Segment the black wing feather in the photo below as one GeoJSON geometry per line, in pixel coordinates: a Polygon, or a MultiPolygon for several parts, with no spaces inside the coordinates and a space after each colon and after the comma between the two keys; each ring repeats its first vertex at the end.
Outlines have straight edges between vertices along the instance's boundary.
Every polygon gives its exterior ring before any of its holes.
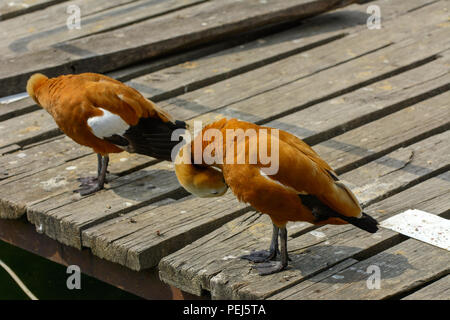
{"type": "Polygon", "coordinates": [[[139,122],[135,126],[131,126],[122,136],[118,135],[111,136],[103,139],[121,147],[127,147],[126,150],[137,153],[150,156],[158,159],[171,161],[171,156],[173,148],[181,142],[171,140],[173,132],[178,129],[186,129],[187,126],[185,122],[176,120],[175,123],[169,122],[163,122],[162,120],[153,118],[141,118],[139,122]]]}
{"type": "Polygon", "coordinates": [[[363,212],[362,217],[358,218],[354,217],[348,217],[341,214],[335,211],[320,201],[316,196],[312,195],[305,195],[299,194],[302,204],[308,208],[316,218],[316,222],[324,221],[332,217],[341,219],[359,228],[374,234],[378,229],[378,222],[373,218],[363,212]]]}

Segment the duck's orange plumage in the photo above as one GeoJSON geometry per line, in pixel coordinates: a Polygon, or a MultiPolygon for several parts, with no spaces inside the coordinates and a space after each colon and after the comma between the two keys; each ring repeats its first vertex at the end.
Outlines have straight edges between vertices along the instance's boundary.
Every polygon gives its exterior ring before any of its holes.
{"type": "Polygon", "coordinates": [[[114,79],[100,74],[90,73],[75,75],[65,75],[49,79],[41,74],[36,74],[31,77],[27,86],[28,93],[36,102],[51,114],[62,131],[78,143],[93,148],[95,152],[103,155],[124,151],[116,145],[94,135],[88,124],[88,119],[103,115],[102,108],[121,117],[129,126],[136,126],[141,118],[154,118],[166,123],[174,121],[169,115],[143,96],[136,90],[114,79]]]}
{"type": "MultiPolygon", "coordinates": [[[[203,128],[202,135],[197,136],[190,146],[185,146],[184,151],[190,149],[193,155],[196,151],[195,145],[202,145],[202,152],[209,146],[214,146],[213,150],[223,150],[223,161],[213,165],[222,171],[224,182],[232,191],[239,200],[248,203],[261,212],[269,215],[274,223],[276,232],[281,228],[281,233],[286,232],[285,226],[288,221],[305,221],[315,224],[340,224],[351,223],[370,232],[376,232],[376,221],[363,213],[355,196],[338,178],[336,174],[325,161],[321,159],[315,151],[301,140],[293,135],[281,130],[265,127],[242,121],[223,119],[203,128]],[[252,139],[256,139],[258,147],[265,145],[269,155],[274,156],[271,152],[278,152],[278,171],[271,175],[264,174],[264,168],[268,168],[269,164],[262,162],[258,154],[256,163],[249,163],[254,151],[249,151],[252,139]],[[258,133],[252,138],[245,138],[239,143],[237,138],[227,141],[227,130],[239,130],[245,130],[251,129],[258,133]],[[206,139],[202,138],[209,129],[219,130],[222,134],[223,139],[206,139]],[[237,164],[239,153],[245,152],[245,163],[237,164]],[[272,142],[278,142],[278,149],[271,150],[272,142]],[[233,158],[226,156],[234,146],[233,158]],[[268,136],[259,133],[263,131],[267,132],[268,136]],[[246,148],[241,147],[244,143],[246,148]]],[[[196,187],[191,186],[188,181],[184,180],[182,173],[190,169],[190,174],[195,174],[195,170],[207,173],[211,166],[203,162],[194,166],[194,172],[189,164],[176,164],[176,170],[180,183],[195,194],[196,187]]],[[[221,183],[219,179],[212,176],[208,184],[219,188],[221,183]]],[[[262,257],[247,256],[250,260],[257,261],[262,257]]],[[[269,268],[261,273],[270,273],[277,270],[269,268]]],[[[203,195],[208,187],[203,187],[203,195]]]]}
{"type": "Polygon", "coordinates": [[[185,122],[175,121],[169,115],[143,96],[136,90],[118,81],[104,75],[92,73],[85,73],[76,75],[64,75],[50,79],[40,73],[31,76],[27,84],[27,91],[36,103],[45,109],[50,113],[61,130],[76,142],[82,145],[90,147],[100,156],[106,156],[110,153],[116,153],[124,151],[135,152],[170,161],[171,150],[177,142],[171,140],[171,133],[176,129],[185,127],[185,122]]]}

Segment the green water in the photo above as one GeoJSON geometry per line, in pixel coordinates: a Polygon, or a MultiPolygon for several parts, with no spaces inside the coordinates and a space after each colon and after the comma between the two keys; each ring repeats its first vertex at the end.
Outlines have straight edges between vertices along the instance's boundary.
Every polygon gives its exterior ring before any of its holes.
{"type": "MultiPolygon", "coordinates": [[[[66,280],[71,275],[66,273],[67,269],[66,267],[4,242],[0,241],[0,259],[11,268],[38,299],[90,299],[141,299],[136,296],[84,274],[81,275],[81,289],[77,289],[69,290],[66,285],[66,280]]],[[[20,300],[28,298],[4,269],[0,266],[0,300],[20,300]]]]}

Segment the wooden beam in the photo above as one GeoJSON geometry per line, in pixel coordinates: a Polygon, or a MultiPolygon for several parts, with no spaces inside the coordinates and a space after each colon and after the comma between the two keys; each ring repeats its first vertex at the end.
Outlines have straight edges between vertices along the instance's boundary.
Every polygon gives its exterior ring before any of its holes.
{"type": "Polygon", "coordinates": [[[7,68],[0,69],[0,95],[7,95],[22,91],[29,76],[36,72],[44,72],[49,76],[53,76],[63,73],[84,72],[89,70],[103,73],[141,60],[155,57],[179,49],[215,40],[250,29],[272,24],[291,21],[312,16],[350,3],[353,0],[319,0],[315,1],[305,0],[275,0],[268,3],[262,3],[258,0],[234,1],[212,1],[164,15],[160,17],[115,30],[79,39],[69,41],[51,48],[22,54],[13,58],[7,57],[0,60],[7,68]],[[149,34],[146,30],[153,30],[149,34]],[[97,67],[92,70],[92,65],[97,67]]]}

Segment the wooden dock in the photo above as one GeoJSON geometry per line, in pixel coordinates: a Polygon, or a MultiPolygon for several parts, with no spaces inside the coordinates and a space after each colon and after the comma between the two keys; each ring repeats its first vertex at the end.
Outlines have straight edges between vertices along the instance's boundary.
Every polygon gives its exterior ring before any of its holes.
{"type": "MultiPolygon", "coordinates": [[[[420,209],[449,219],[450,207],[450,0],[377,0],[373,1],[319,0],[120,0],[108,1],[78,0],[16,1],[17,5],[0,4],[0,97],[24,92],[27,78],[36,71],[51,76],[89,71],[108,74],[135,88],[179,119],[208,123],[222,117],[233,117],[286,130],[307,141],[353,189],[367,213],[382,221],[408,209],[420,209]],[[381,30],[366,27],[369,4],[381,8],[381,30]],[[81,29],[67,29],[68,5],[77,5],[81,14],[81,29]]],[[[51,117],[28,98],[0,105],[0,238],[63,264],[78,264],[84,272],[146,298],[287,299],[450,299],[450,252],[384,228],[372,235],[348,225],[315,227],[307,223],[288,223],[290,269],[262,278],[241,255],[268,246],[272,230],[270,219],[235,199],[230,191],[221,198],[201,199],[188,194],[177,182],[171,163],[129,153],[111,155],[107,189],[84,198],[74,192],[80,175],[96,172],[96,155],[62,135],[51,117]],[[381,289],[367,289],[367,267],[373,265],[381,267],[381,289]]]]}

